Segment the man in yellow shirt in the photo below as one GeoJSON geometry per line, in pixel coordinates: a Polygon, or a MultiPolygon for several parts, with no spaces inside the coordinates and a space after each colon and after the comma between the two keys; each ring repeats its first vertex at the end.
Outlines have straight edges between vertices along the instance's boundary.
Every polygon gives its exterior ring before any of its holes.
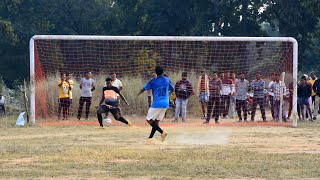
{"type": "Polygon", "coordinates": [[[63,119],[61,120],[67,120],[67,109],[69,108],[70,104],[69,100],[71,87],[69,82],[66,77],[66,75],[65,73],[61,75],[61,79],[62,80],[58,81],[59,101],[58,118],[60,121],[61,110],[62,108],[63,114],[63,119]]]}
{"type": "MultiPolygon", "coordinates": [[[[311,72],[310,75],[310,80],[307,82],[310,82],[313,87],[314,83],[317,79],[316,74],[315,76],[315,72],[311,72]]],[[[312,103],[311,107],[312,111],[314,108],[313,108],[315,105],[315,100],[316,92],[315,94],[314,90],[312,90],[311,99],[312,97],[312,103]]]]}
{"type": "Polygon", "coordinates": [[[72,93],[74,82],[71,78],[71,73],[67,73],[66,78],[66,80],[70,83],[69,98],[69,104],[67,108],[67,116],[71,115],[70,114],[70,109],[69,111],[71,104],[72,106],[73,99],[73,95],[72,93]]]}

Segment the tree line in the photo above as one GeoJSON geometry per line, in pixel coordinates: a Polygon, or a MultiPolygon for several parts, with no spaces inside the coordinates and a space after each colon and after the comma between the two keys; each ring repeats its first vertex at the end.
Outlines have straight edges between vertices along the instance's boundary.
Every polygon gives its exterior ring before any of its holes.
{"type": "Polygon", "coordinates": [[[88,35],[148,35],[171,36],[287,36],[296,38],[299,44],[299,71],[308,72],[312,70],[319,72],[320,66],[320,1],[314,0],[198,0],[83,0],[1,0],[0,5],[0,73],[5,82],[9,87],[15,82],[29,76],[29,39],[35,34],[88,35]]]}

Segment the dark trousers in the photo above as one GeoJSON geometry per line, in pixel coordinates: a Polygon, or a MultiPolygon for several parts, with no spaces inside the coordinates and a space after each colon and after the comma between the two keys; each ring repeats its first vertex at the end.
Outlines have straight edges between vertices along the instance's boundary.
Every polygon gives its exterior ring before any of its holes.
{"type": "MultiPolygon", "coordinates": [[[[280,116],[279,118],[280,112],[280,100],[274,100],[274,111],[276,120],[279,120],[280,116]]],[[[285,122],[286,120],[285,105],[284,101],[283,100],[282,109],[282,118],[285,122]]]]}
{"type": "Polygon", "coordinates": [[[221,98],[221,112],[224,117],[228,115],[229,111],[230,103],[230,96],[228,95],[222,95],[221,98]]]}
{"type": "Polygon", "coordinates": [[[86,103],[86,109],[85,114],[86,112],[86,118],[88,118],[90,110],[91,103],[92,101],[92,97],[80,97],[79,104],[78,114],[77,118],[80,119],[82,114],[82,111],[84,103],[86,103]]]}
{"type": "Polygon", "coordinates": [[[218,97],[210,96],[209,99],[207,107],[207,119],[205,120],[210,121],[210,117],[211,117],[212,110],[214,110],[213,114],[215,114],[215,121],[217,122],[219,118],[220,110],[219,112],[220,106],[220,97],[218,97]]]}
{"type": "Polygon", "coordinates": [[[291,117],[291,115],[293,107],[293,98],[290,94],[289,99],[289,104],[288,117],[291,117]]]}
{"type": "Polygon", "coordinates": [[[245,100],[238,100],[237,98],[236,103],[236,110],[240,121],[241,120],[242,120],[241,110],[242,112],[243,110],[244,120],[247,120],[247,111],[248,113],[247,105],[247,101],[245,100]]]}
{"type": "Polygon", "coordinates": [[[262,118],[265,122],[266,119],[265,110],[264,98],[259,98],[253,97],[253,103],[252,107],[251,120],[254,120],[255,115],[257,106],[259,103],[260,111],[261,109],[262,118]]]}
{"type": "Polygon", "coordinates": [[[269,96],[270,98],[270,102],[271,110],[272,118],[275,119],[274,106],[274,96],[269,96]]]}

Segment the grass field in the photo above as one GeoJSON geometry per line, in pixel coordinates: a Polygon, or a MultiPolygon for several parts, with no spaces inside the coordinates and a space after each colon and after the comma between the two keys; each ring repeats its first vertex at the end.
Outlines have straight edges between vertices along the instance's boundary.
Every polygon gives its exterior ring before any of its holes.
{"type": "Polygon", "coordinates": [[[160,135],[156,134],[155,138],[158,142],[154,145],[147,145],[146,141],[151,127],[142,125],[137,127],[129,127],[121,125],[116,125],[103,129],[95,129],[93,124],[83,125],[63,125],[38,123],[36,126],[14,127],[14,117],[0,118],[0,179],[137,179],[141,180],[148,179],[269,179],[320,179],[320,122],[301,122],[297,128],[278,126],[194,126],[190,125],[184,126],[180,123],[174,127],[170,121],[163,128],[169,132],[168,140],[164,143],[160,142],[160,135]]]}

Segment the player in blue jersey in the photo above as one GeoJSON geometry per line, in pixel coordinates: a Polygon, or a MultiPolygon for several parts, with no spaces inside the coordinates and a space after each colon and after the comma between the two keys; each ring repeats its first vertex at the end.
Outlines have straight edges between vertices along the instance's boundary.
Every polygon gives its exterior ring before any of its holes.
{"type": "Polygon", "coordinates": [[[164,69],[160,66],[156,66],[155,68],[155,72],[157,75],[157,77],[152,79],[139,91],[138,95],[142,94],[143,92],[151,89],[152,90],[153,100],[151,107],[149,108],[146,120],[152,127],[148,142],[152,145],[152,139],[156,131],[157,131],[162,134],[161,135],[162,141],[164,141],[167,135],[167,132],[163,131],[159,126],[159,121],[162,121],[164,117],[166,111],[169,106],[169,91],[173,91],[174,89],[173,85],[171,84],[169,79],[163,75],[164,69]]]}

